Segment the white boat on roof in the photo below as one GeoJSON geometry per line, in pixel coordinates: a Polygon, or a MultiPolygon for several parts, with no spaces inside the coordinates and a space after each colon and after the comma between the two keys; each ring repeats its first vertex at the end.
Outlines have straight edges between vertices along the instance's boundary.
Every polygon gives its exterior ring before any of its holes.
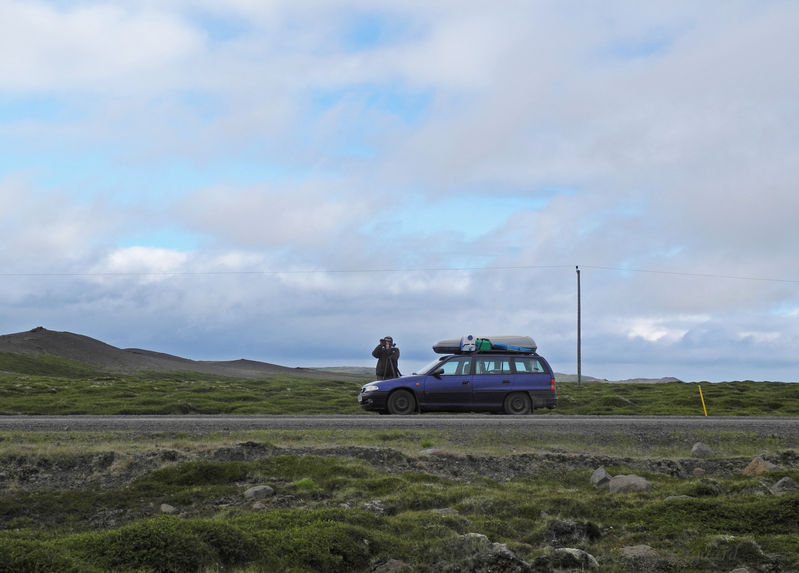
{"type": "Polygon", "coordinates": [[[512,335],[499,335],[485,336],[465,335],[459,338],[442,339],[433,345],[434,352],[441,354],[456,354],[472,352],[506,352],[535,353],[537,349],[535,341],[530,336],[512,335]]]}

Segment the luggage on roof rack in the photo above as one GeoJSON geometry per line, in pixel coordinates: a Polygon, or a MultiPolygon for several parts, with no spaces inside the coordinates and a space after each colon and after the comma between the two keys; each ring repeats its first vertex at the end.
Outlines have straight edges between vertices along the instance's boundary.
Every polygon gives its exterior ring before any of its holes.
{"type": "Polygon", "coordinates": [[[535,353],[537,349],[535,341],[530,336],[508,335],[498,335],[479,337],[472,335],[466,335],[459,338],[442,339],[433,345],[434,352],[441,354],[459,354],[473,352],[506,352],[535,353]]]}

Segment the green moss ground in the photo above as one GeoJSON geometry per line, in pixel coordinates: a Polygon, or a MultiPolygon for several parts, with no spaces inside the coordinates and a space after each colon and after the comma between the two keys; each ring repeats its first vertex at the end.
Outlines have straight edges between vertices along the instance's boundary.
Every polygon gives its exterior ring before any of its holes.
{"type": "MultiPolygon", "coordinates": [[[[432,571],[450,556],[456,536],[477,531],[511,548],[530,563],[547,555],[551,522],[568,519],[583,524],[594,534],[576,543],[603,563],[602,571],[631,571],[630,565],[618,556],[623,545],[650,544],[668,559],[665,571],[718,571],[746,565],[780,572],[799,568],[799,533],[796,528],[799,511],[799,494],[766,497],[753,493],[765,477],[713,477],[720,489],[702,489],[700,479],[680,479],[658,474],[645,475],[653,484],[652,492],[616,495],[591,487],[587,470],[561,471],[506,481],[482,479],[469,483],[421,473],[386,474],[362,460],[309,456],[281,456],[249,462],[196,461],[173,465],[151,472],[124,489],[107,491],[5,491],[0,509],[0,571],[367,571],[371,563],[392,558],[402,560],[421,571],[432,571]],[[256,510],[241,501],[243,489],[265,476],[277,491],[265,510],[256,510]],[[131,511],[128,522],[109,530],[91,526],[97,513],[110,509],[131,511]],[[182,517],[153,515],[152,504],[169,503],[187,513],[182,517]],[[365,504],[378,498],[384,512],[367,512],[365,504]],[[666,497],[690,491],[697,497],[666,501],[666,497]],[[282,507],[280,500],[291,499],[297,507],[282,507]]],[[[799,482],[798,471],[779,471],[764,479],[788,476],[799,482]]]]}
{"type": "MultiPolygon", "coordinates": [[[[80,363],[49,357],[34,357],[0,353],[0,414],[47,414],[62,415],[85,414],[113,415],[140,414],[364,414],[356,400],[361,384],[369,380],[328,380],[278,375],[256,379],[244,379],[205,375],[193,372],[152,373],[121,375],[98,372],[80,363]]],[[[552,412],[561,414],[612,415],[703,415],[700,385],[709,415],[772,416],[799,416],[799,386],[790,383],[737,381],[720,383],[684,383],[680,382],[653,384],[594,383],[578,385],[572,382],[558,384],[558,407],[552,412]]],[[[551,411],[541,410],[535,415],[545,415],[551,411]]]]}
{"type": "MultiPolygon", "coordinates": [[[[402,559],[417,571],[436,571],[463,554],[462,533],[478,532],[507,545],[527,562],[539,562],[551,554],[551,525],[558,520],[574,520],[593,534],[574,543],[598,558],[604,571],[636,571],[636,566],[621,558],[621,547],[647,543],[659,551],[661,571],[726,571],[745,565],[752,571],[799,571],[799,494],[763,495],[765,486],[787,476],[799,483],[799,471],[780,470],[756,477],[729,474],[685,479],[658,473],[644,474],[620,463],[610,473],[637,473],[652,481],[651,492],[617,495],[590,486],[588,470],[539,471],[522,478],[472,480],[447,478],[423,472],[385,472],[357,458],[312,455],[276,456],[250,461],[170,461],[123,486],[104,488],[23,488],[3,472],[6,465],[23,458],[39,470],[57,471],[59,464],[81,464],[86,457],[115,452],[120,460],[153,451],[203,451],[247,441],[283,447],[323,448],[359,446],[385,448],[413,455],[432,447],[462,455],[506,456],[515,453],[558,453],[670,459],[684,455],[694,441],[709,443],[719,457],[773,455],[798,449],[794,439],[733,432],[672,432],[651,438],[627,434],[597,436],[563,433],[408,431],[349,431],[345,430],[133,435],[105,432],[2,433],[0,442],[0,572],[146,572],[366,571],[380,560],[402,559]],[[242,499],[244,489],[268,482],[277,492],[260,511],[242,499]],[[162,502],[177,507],[181,516],[158,515],[162,502]],[[367,509],[377,499],[382,513],[367,509]],[[691,495],[690,499],[665,500],[673,495],[691,495]]],[[[311,413],[362,414],[355,399],[360,382],[278,377],[250,380],[179,373],[126,376],[101,373],[75,362],[0,354],[0,410],[5,414],[274,414],[311,413]]],[[[702,415],[698,384],[559,384],[558,414],[619,415],[702,415]]],[[[794,384],[744,381],[701,385],[710,415],[795,416],[799,413],[799,395],[794,384]]]]}

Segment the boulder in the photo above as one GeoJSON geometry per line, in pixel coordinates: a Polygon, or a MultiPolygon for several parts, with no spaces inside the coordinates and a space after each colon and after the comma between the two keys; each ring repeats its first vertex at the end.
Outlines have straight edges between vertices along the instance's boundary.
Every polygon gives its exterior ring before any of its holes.
{"type": "Polygon", "coordinates": [[[776,495],[781,495],[793,492],[799,489],[799,485],[793,480],[787,476],[780,479],[777,483],[772,486],[771,491],[776,495]]]}
{"type": "Polygon", "coordinates": [[[467,533],[456,538],[449,544],[448,553],[452,556],[445,561],[436,564],[435,570],[445,573],[459,573],[465,571],[473,573],[532,573],[533,569],[530,565],[518,557],[506,544],[492,543],[485,535],[477,533],[467,533]]]}
{"type": "Polygon", "coordinates": [[[751,565],[764,563],[768,561],[768,557],[756,541],[750,537],[738,537],[730,535],[718,535],[709,539],[705,545],[705,553],[711,559],[721,562],[745,563],[751,565]]]}
{"type": "Polygon", "coordinates": [[[271,486],[267,485],[261,485],[259,486],[255,486],[248,489],[244,492],[245,499],[252,500],[258,500],[274,496],[275,492],[271,486]]]}
{"type": "Polygon", "coordinates": [[[760,475],[766,472],[771,471],[778,468],[775,464],[769,462],[758,456],[754,458],[746,467],[743,471],[744,475],[751,476],[760,475]]]}
{"type": "Polygon", "coordinates": [[[583,523],[570,520],[552,520],[548,524],[544,534],[548,543],[554,547],[564,547],[584,544],[588,542],[592,542],[600,538],[601,534],[598,526],[592,523],[583,523]]]}
{"type": "Polygon", "coordinates": [[[660,557],[656,550],[650,546],[641,544],[643,545],[625,546],[621,549],[622,558],[632,567],[637,571],[641,572],[648,571],[655,571],[663,569],[660,557]]]}
{"type": "Polygon", "coordinates": [[[608,487],[608,485],[613,476],[611,476],[602,466],[593,471],[590,480],[594,487],[608,487]]]}
{"type": "Polygon", "coordinates": [[[713,450],[707,445],[701,442],[696,442],[693,446],[691,450],[691,456],[699,458],[711,458],[714,454],[713,450]]]}
{"type": "Polygon", "coordinates": [[[643,492],[647,492],[651,490],[651,484],[645,478],[635,475],[619,475],[613,477],[609,483],[609,489],[611,493],[643,492]]]}
{"type": "Polygon", "coordinates": [[[577,569],[581,570],[590,569],[599,569],[599,564],[594,556],[580,549],[572,548],[560,548],[554,550],[552,556],[553,565],[557,568],[564,569],[577,569]]]}
{"type": "Polygon", "coordinates": [[[165,503],[162,503],[159,508],[160,513],[167,514],[173,514],[177,512],[177,509],[173,506],[169,504],[165,503]]]}

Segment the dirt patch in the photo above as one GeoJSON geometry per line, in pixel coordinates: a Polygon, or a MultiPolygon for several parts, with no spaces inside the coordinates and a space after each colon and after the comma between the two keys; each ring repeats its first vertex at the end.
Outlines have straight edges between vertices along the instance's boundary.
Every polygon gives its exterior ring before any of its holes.
{"type": "MultiPolygon", "coordinates": [[[[249,461],[278,456],[314,456],[361,459],[385,473],[419,472],[467,482],[482,478],[489,478],[501,481],[574,470],[586,470],[587,474],[601,466],[608,467],[621,466],[636,472],[657,473],[680,478],[690,478],[699,467],[706,475],[728,476],[740,473],[752,459],[743,457],[704,459],[691,458],[668,459],[601,456],[582,453],[529,453],[501,456],[480,456],[435,449],[423,450],[417,455],[408,455],[390,448],[354,447],[308,448],[284,448],[256,442],[244,442],[236,445],[203,451],[195,451],[159,448],[136,453],[118,452],[50,456],[42,455],[11,455],[0,459],[0,487],[7,489],[49,489],[124,488],[143,475],[167,465],[196,460],[229,461],[249,461]]],[[[764,458],[784,469],[799,468],[799,455],[791,450],[764,458]]]]}

